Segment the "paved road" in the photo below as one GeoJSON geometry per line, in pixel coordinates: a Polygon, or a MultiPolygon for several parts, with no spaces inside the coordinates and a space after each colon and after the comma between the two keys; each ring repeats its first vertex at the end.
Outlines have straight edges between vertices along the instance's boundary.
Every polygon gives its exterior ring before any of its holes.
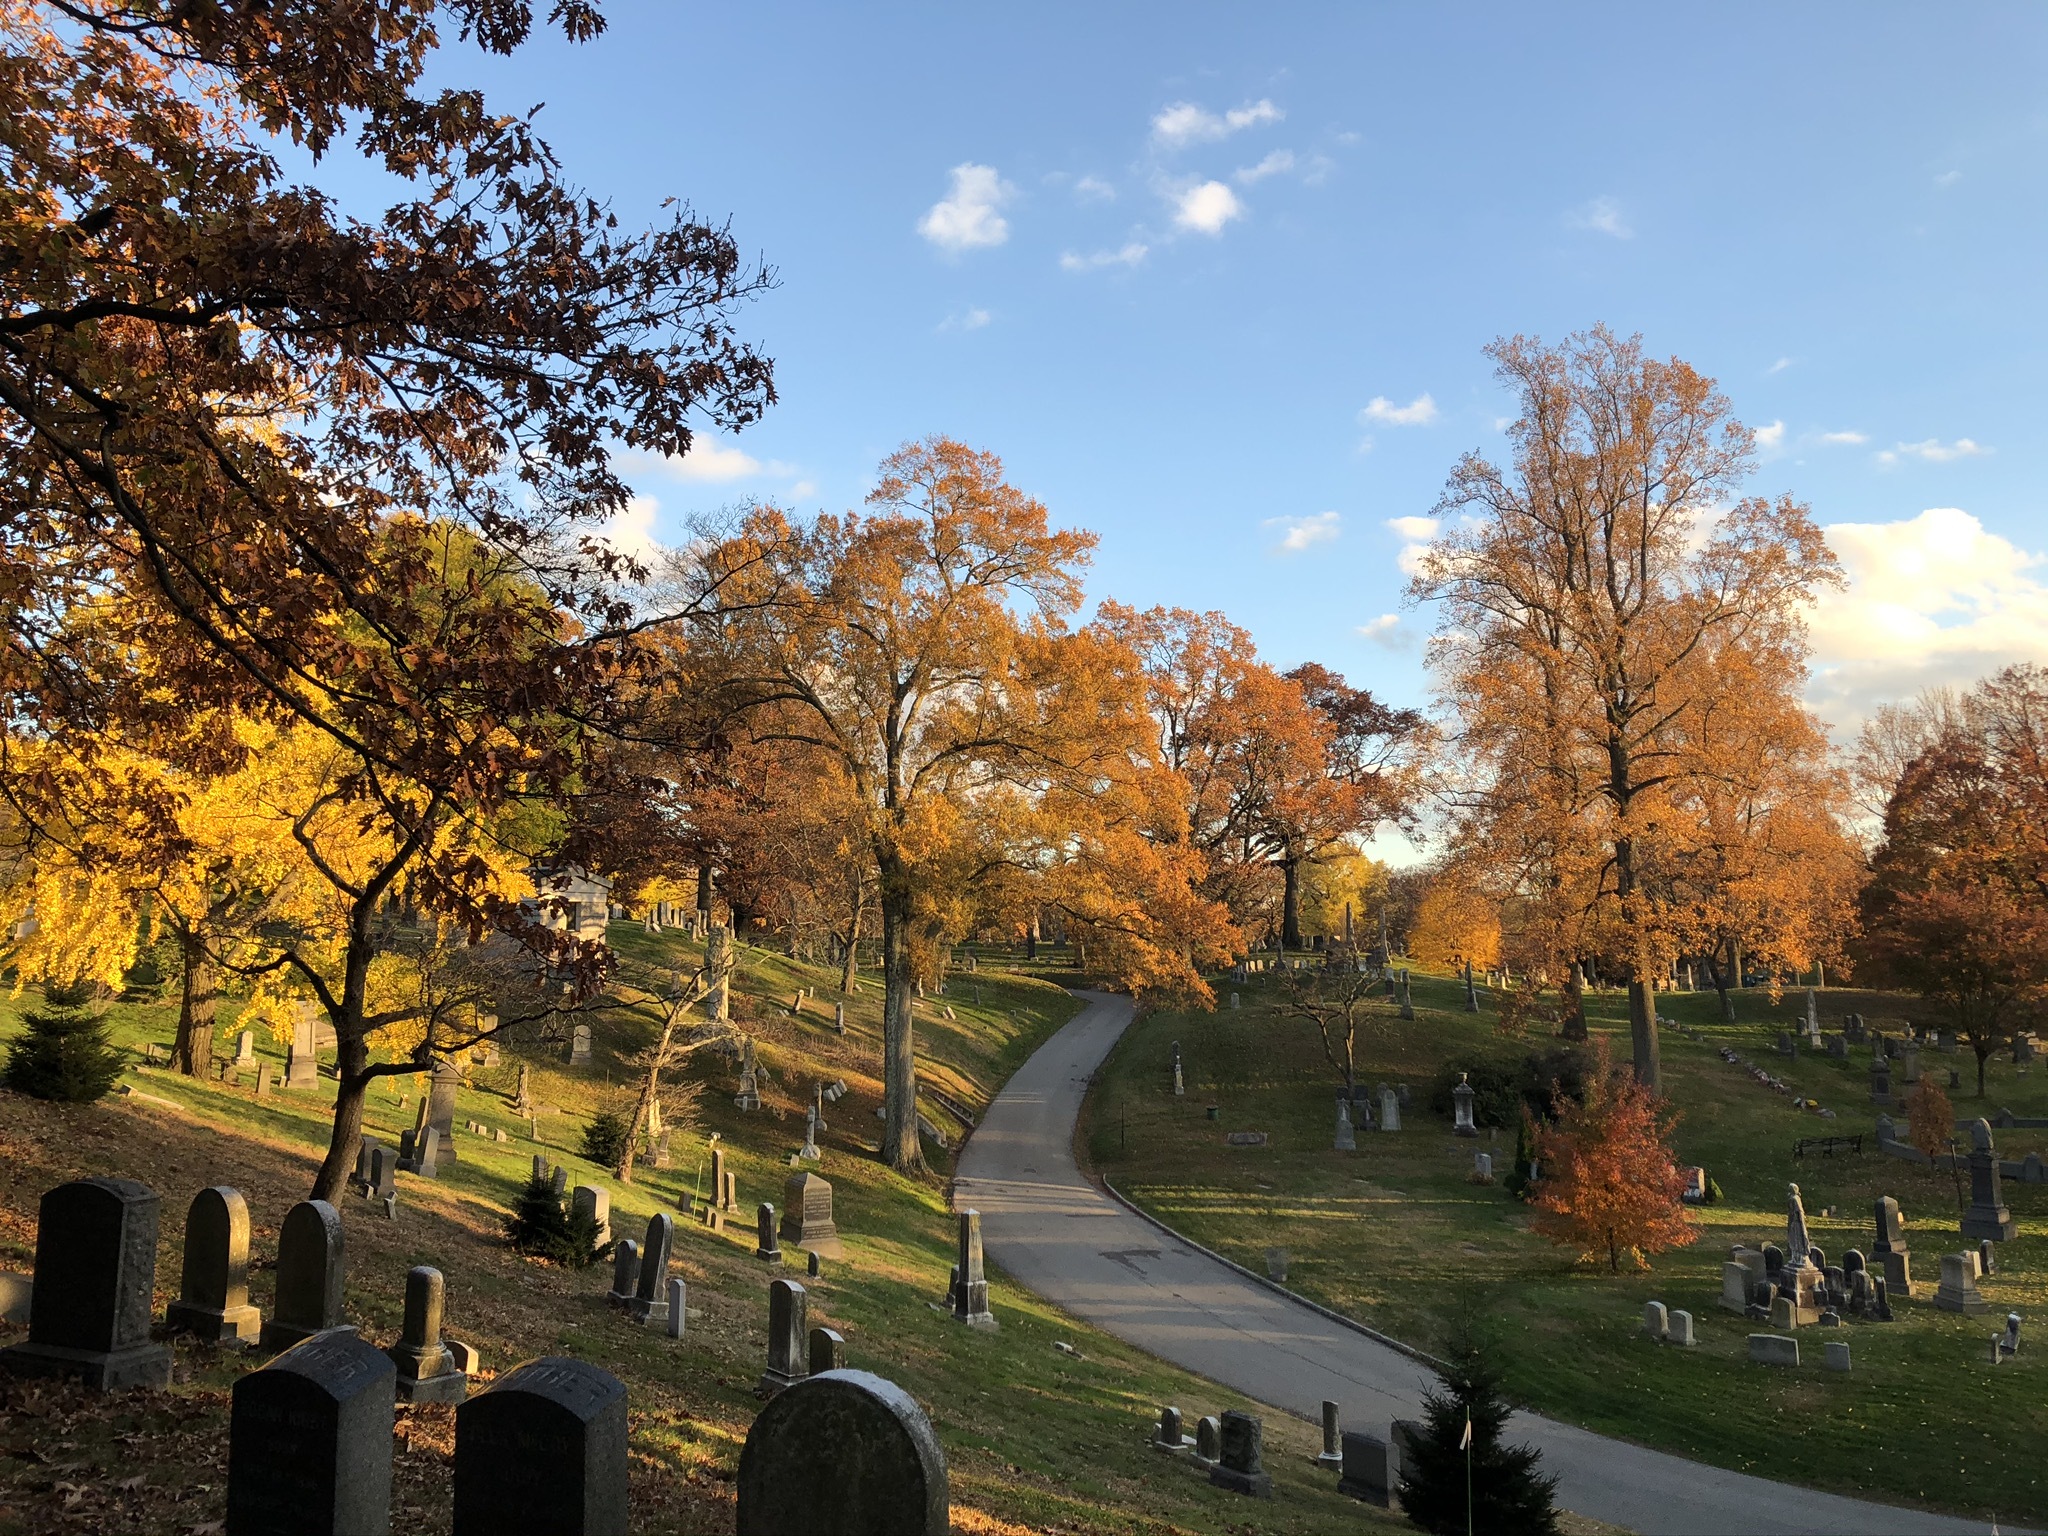
{"type": "MultiPolygon", "coordinates": [[[[1128,999],[1084,992],[1085,1009],[1029,1059],[994,1101],[964,1151],[959,1170],[957,1203],[981,1210],[987,1253],[1010,1277],[1085,1320],[1244,1395],[1315,1420],[1325,1399],[1339,1401],[1348,1424],[1384,1426],[1396,1417],[1416,1417],[1429,1377],[1413,1359],[1290,1300],[1153,1226],[1103,1195],[1079,1173],[1072,1152],[1073,1129],[1089,1079],[1133,1017],[1128,999]]],[[[1990,1526],[1834,1496],[1713,1468],[1524,1413],[1513,1420],[1517,1436],[1541,1448],[1546,1468],[1561,1475],[1560,1502],[1571,1510],[1650,1536],[1805,1533],[1875,1536],[1988,1531],[1990,1526]]]]}

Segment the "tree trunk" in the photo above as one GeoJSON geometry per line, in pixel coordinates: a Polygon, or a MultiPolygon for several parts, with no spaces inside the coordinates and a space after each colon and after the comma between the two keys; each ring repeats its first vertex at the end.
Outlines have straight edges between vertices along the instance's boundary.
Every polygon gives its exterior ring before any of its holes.
{"type": "Polygon", "coordinates": [[[1291,853],[1281,860],[1283,877],[1282,948],[1300,951],[1303,947],[1300,923],[1300,858],[1291,853]]]}
{"type": "Polygon", "coordinates": [[[632,1184],[637,1142],[643,1127],[647,1125],[658,1091],[660,1073],[666,1065],[677,1020],[687,1004],[679,1000],[671,1006],[657,1042],[630,1121],[620,1164],[615,1172],[621,1184],[632,1184]]]}
{"type": "Polygon", "coordinates": [[[1976,1058],[1977,1068],[1977,1082],[1976,1097],[1983,1098],[1986,1092],[1986,1067],[1990,1048],[1988,1043],[1980,1045],[1973,1041],[1973,1052],[1976,1058]]]}
{"type": "Polygon", "coordinates": [[[912,918],[912,892],[906,872],[884,868],[882,875],[881,905],[884,986],[883,1059],[885,1121],[882,1145],[884,1161],[907,1174],[924,1168],[917,1127],[912,969],[908,929],[912,918]]]}
{"type": "Polygon", "coordinates": [[[1582,1042],[1587,1039],[1587,1029],[1584,1011],[1584,978],[1581,963],[1574,960],[1570,970],[1563,1001],[1563,1016],[1560,1022],[1560,1037],[1568,1041],[1582,1042]]]}
{"type": "Polygon", "coordinates": [[[1034,911],[1026,936],[1026,959],[1034,961],[1037,957],[1037,950],[1040,939],[1040,922],[1038,914],[1034,911]]]}
{"type": "Polygon", "coordinates": [[[199,935],[188,927],[180,933],[182,980],[181,1006],[173,1062],[180,1073],[202,1079],[211,1075],[218,993],[215,967],[199,935]]]}
{"type": "Polygon", "coordinates": [[[707,863],[699,865],[697,871],[697,889],[696,904],[698,912],[708,914],[712,909],[714,894],[712,867],[707,863]]]}
{"type": "Polygon", "coordinates": [[[865,886],[857,890],[841,963],[841,970],[839,990],[844,994],[851,995],[857,976],[858,944],[865,911],[865,886]]]}
{"type": "Polygon", "coordinates": [[[1717,953],[1711,952],[1704,956],[1709,978],[1720,999],[1721,1016],[1724,1023],[1735,1023],[1735,1015],[1728,981],[1722,971],[1717,953]]]}
{"type": "Polygon", "coordinates": [[[1654,1093],[1660,1089],[1660,1046],[1654,1007],[1654,982],[1640,976],[1632,976],[1628,984],[1629,1013],[1633,1050],[1634,1074],[1637,1082],[1654,1093]]]}

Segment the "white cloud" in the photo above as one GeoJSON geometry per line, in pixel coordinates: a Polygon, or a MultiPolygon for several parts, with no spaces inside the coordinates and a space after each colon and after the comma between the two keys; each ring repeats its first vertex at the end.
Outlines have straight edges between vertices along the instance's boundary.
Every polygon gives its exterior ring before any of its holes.
{"type": "Polygon", "coordinates": [[[712,440],[698,438],[683,458],[662,460],[664,467],[678,479],[695,483],[726,483],[762,474],[764,467],[763,463],[736,446],[723,446],[712,440]]]}
{"type": "Polygon", "coordinates": [[[1423,516],[1403,516],[1386,520],[1386,527],[1403,541],[1397,557],[1397,568],[1405,575],[1414,576],[1419,569],[1423,558],[1437,536],[1439,525],[1436,519],[1423,516]]]}
{"type": "Polygon", "coordinates": [[[1794,360],[1787,355],[1776,360],[1766,371],[1767,375],[1774,375],[1794,366],[1794,360]]]}
{"type": "Polygon", "coordinates": [[[1400,617],[1393,613],[1385,613],[1364,624],[1357,626],[1357,633],[1374,644],[1390,649],[1398,648],[1404,638],[1399,631],[1400,617]]]}
{"type": "Polygon", "coordinates": [[[1274,548],[1275,553],[1300,553],[1317,544],[1335,540],[1340,532],[1341,515],[1334,511],[1326,511],[1304,517],[1280,517],[1265,519],[1261,526],[1283,530],[1281,540],[1274,548]]]}
{"type": "Polygon", "coordinates": [[[1385,396],[1375,396],[1359,413],[1359,422],[1395,426],[1418,426],[1433,423],[1438,417],[1439,413],[1431,395],[1425,392],[1405,406],[1397,405],[1385,396]]]}
{"type": "Polygon", "coordinates": [[[1075,184],[1073,190],[1074,196],[1081,201],[1113,201],[1116,196],[1115,188],[1109,183],[1090,175],[1084,175],[1075,184]]]}
{"type": "Polygon", "coordinates": [[[1958,508],[1931,508],[1910,519],[1886,523],[1846,523],[1827,526],[1824,533],[1843,566],[1848,586],[1820,596],[1809,619],[1815,672],[1809,697],[1837,731],[1850,730],[1880,702],[1907,699],[1925,687],[1966,683],[2011,663],[2048,658],[2048,555],[2027,551],[1984,529],[1976,516],[1958,508]]]}
{"type": "Polygon", "coordinates": [[[984,308],[973,307],[950,315],[938,326],[941,331],[973,331],[987,326],[992,320],[991,312],[984,308]]]}
{"type": "Polygon", "coordinates": [[[1015,188],[1001,179],[995,168],[968,162],[952,168],[950,195],[935,204],[917,224],[918,232],[932,244],[951,252],[1002,245],[1008,238],[1008,224],[998,211],[1013,197],[1015,188]]]}
{"type": "Polygon", "coordinates": [[[817,491],[816,482],[806,479],[798,481],[790,487],[789,496],[794,500],[802,500],[815,495],[817,491]]]}
{"type": "Polygon", "coordinates": [[[1775,451],[1782,446],[1785,434],[1785,423],[1781,420],[1776,420],[1769,425],[1753,429],[1752,436],[1757,447],[1767,452],[1775,451]]]}
{"type": "Polygon", "coordinates": [[[1954,185],[1961,179],[1962,173],[1958,170],[1950,170],[1939,174],[1934,177],[1934,185],[1938,188],[1945,189],[1954,185]]]}
{"type": "Polygon", "coordinates": [[[1244,129],[1281,120],[1285,114],[1269,100],[1262,99],[1217,115],[1194,103],[1184,102],[1172,104],[1155,115],[1152,124],[1153,136],[1161,145],[1176,148],[1192,143],[1219,140],[1244,129]]]}
{"type": "Polygon", "coordinates": [[[1568,221],[1573,227],[1591,230],[1619,239],[1630,239],[1634,233],[1617,199],[1601,195],[1570,214],[1568,221]]]}
{"type": "Polygon", "coordinates": [[[1210,180],[1186,188],[1173,194],[1176,226],[1214,236],[1219,234],[1227,223],[1243,216],[1244,206],[1232,189],[1222,181],[1210,180]]]}
{"type": "Polygon", "coordinates": [[[1112,266],[1134,267],[1142,261],[1148,253],[1148,246],[1138,242],[1130,242],[1115,250],[1104,250],[1084,255],[1073,252],[1062,253],[1060,266],[1067,271],[1087,271],[1112,266]]]}
{"type": "Polygon", "coordinates": [[[1819,434],[1819,441],[1826,445],[1847,445],[1852,446],[1864,444],[1869,440],[1867,434],[1852,429],[1819,434]]]}
{"type": "Polygon", "coordinates": [[[1295,158],[1289,150],[1281,149],[1270,152],[1256,165],[1238,169],[1232,178],[1242,185],[1250,185],[1270,176],[1291,171],[1295,165],[1295,158]]]}
{"type": "Polygon", "coordinates": [[[660,548],[654,537],[654,524],[660,505],[656,497],[637,495],[630,498],[626,507],[612,517],[602,528],[601,535],[613,550],[647,564],[660,548]]]}
{"type": "Polygon", "coordinates": [[[1934,438],[1914,443],[1897,443],[1892,450],[1880,451],[1876,456],[1879,463],[1888,467],[1896,464],[1903,458],[1913,458],[1932,463],[1944,463],[1967,457],[1979,456],[1992,451],[1964,436],[1947,445],[1934,438]]]}

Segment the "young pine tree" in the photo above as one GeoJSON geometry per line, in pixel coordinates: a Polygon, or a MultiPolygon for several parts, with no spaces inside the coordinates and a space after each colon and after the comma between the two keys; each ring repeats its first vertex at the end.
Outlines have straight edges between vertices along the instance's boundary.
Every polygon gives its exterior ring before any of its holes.
{"type": "Polygon", "coordinates": [[[507,1239],[515,1250],[567,1267],[585,1268],[600,1256],[595,1220],[586,1212],[568,1212],[547,1174],[533,1174],[518,1196],[512,1212],[505,1220],[507,1239]]]}
{"type": "Polygon", "coordinates": [[[1502,1396],[1500,1372],[1479,1338],[1469,1315],[1462,1312],[1445,1343],[1438,1387],[1424,1400],[1424,1434],[1405,1448],[1401,1471],[1401,1505],[1413,1525],[1442,1536],[1463,1536],[1468,1530],[1496,1536],[1557,1536],[1557,1516],[1552,1502],[1557,1478],[1537,1471],[1541,1453],[1529,1447],[1504,1445],[1501,1436],[1512,1409],[1502,1396]],[[1469,1464],[1464,1441],[1470,1424],[1469,1464]]]}
{"type": "Polygon", "coordinates": [[[4,1076],[6,1086],[35,1098],[67,1103],[93,1103],[111,1090],[123,1067],[121,1053],[108,1043],[104,1020],[91,1005],[96,994],[90,982],[69,985],[45,984],[45,1006],[25,1014],[26,1031],[10,1045],[4,1076]]]}

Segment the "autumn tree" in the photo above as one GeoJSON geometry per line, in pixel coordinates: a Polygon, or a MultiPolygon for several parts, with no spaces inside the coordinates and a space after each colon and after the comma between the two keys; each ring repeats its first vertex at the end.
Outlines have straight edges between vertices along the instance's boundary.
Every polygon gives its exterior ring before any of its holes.
{"type": "Polygon", "coordinates": [[[1930,1076],[1923,1076],[1906,1095],[1909,1144],[1931,1157],[1949,1149],[1954,1137],[1955,1125],[1953,1106],[1945,1090],[1930,1076]]]}
{"type": "Polygon", "coordinates": [[[2048,779],[2048,668],[2012,668],[1974,688],[1924,751],[1907,765],[1891,794],[1862,902],[1865,954],[1875,973],[1940,1005],[1977,1059],[1977,1094],[1984,1094],[1987,1059],[2048,997],[2048,779]]]}
{"type": "Polygon", "coordinates": [[[1360,1034],[1384,1026],[1392,1014],[1380,991],[1378,969],[1362,966],[1358,946],[1338,941],[1330,946],[1323,965],[1304,970],[1281,972],[1274,1010],[1279,1016],[1303,1019],[1314,1025],[1326,1061],[1338,1076],[1348,1094],[1358,1086],[1357,1055],[1360,1034]]]}
{"type": "Polygon", "coordinates": [[[913,994],[917,949],[946,918],[936,905],[975,865],[973,824],[984,804],[1001,807],[1014,791],[1034,796],[1048,783],[1091,783],[1120,775],[1143,754],[1134,689],[1108,686],[1090,670],[1101,653],[1064,627],[1080,599],[1079,571],[1095,540],[1086,533],[1049,529],[1045,507],[1005,481],[999,459],[942,437],[904,446],[884,462],[866,514],[826,515],[797,527],[772,508],[757,508],[727,537],[702,541],[678,560],[672,576],[707,617],[692,630],[679,691],[709,719],[704,734],[724,731],[767,747],[820,753],[854,786],[866,854],[878,873],[884,988],[885,1160],[901,1169],[923,1166],[917,1136],[913,994]]]}
{"type": "Polygon", "coordinates": [[[1738,487],[1752,466],[1751,440],[1714,384],[1681,361],[1648,358],[1637,341],[1597,328],[1550,348],[1526,336],[1498,341],[1488,352],[1519,404],[1507,469],[1472,453],[1460,461],[1434,511],[1444,521],[1411,586],[1411,596],[1443,604],[1429,659],[1441,694],[1457,713],[1463,833],[1520,872],[1532,903],[1552,902],[1561,931],[1575,912],[1598,914],[1602,946],[1627,980],[1635,1075],[1652,1088],[1659,1078],[1654,986],[1673,960],[1678,926],[1644,872],[1667,828],[1682,823],[1673,800],[1699,772],[1677,734],[1726,687],[1714,657],[1738,649],[1778,658],[1753,674],[1795,690],[1805,674],[1802,609],[1818,586],[1837,579],[1835,563],[1806,509],[1789,498],[1740,497],[1738,487]]]}
{"type": "Polygon", "coordinates": [[[1675,1164],[1668,1140],[1678,1118],[1665,1102],[1632,1077],[1614,1070],[1604,1037],[1596,1042],[1594,1068],[1587,1074],[1582,1101],[1560,1090],[1553,1096],[1553,1119],[1530,1127],[1532,1155],[1542,1170],[1531,1201],[1535,1211],[1533,1230],[1586,1258],[1605,1252],[1612,1272],[1619,1273],[1619,1255],[1628,1251],[1642,1264],[1646,1255],[1689,1245],[1697,1234],[1681,1203],[1686,1180],[1675,1164]]]}

